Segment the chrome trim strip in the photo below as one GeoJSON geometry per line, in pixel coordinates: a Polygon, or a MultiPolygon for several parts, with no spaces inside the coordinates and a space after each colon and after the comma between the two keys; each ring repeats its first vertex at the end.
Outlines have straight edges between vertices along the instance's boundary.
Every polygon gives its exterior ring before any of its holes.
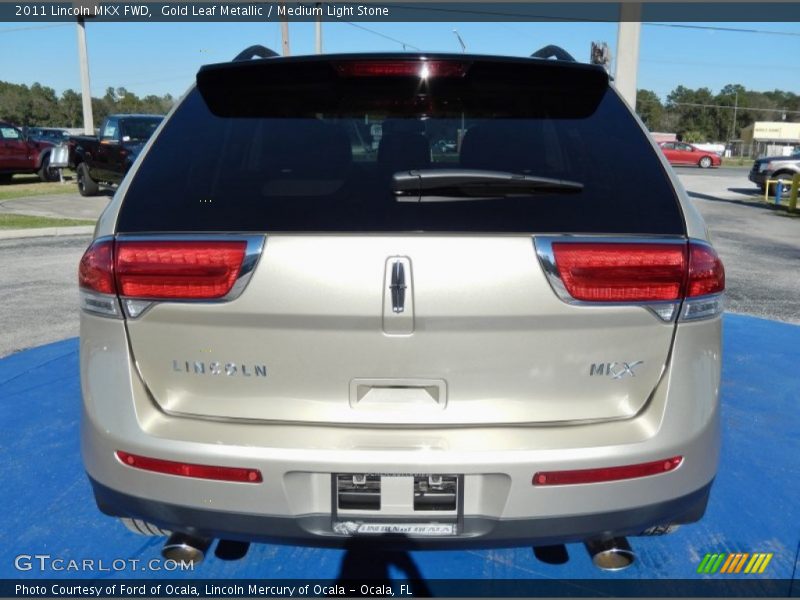
{"type": "Polygon", "coordinates": [[[123,314],[116,294],[105,294],[82,288],[79,288],[79,308],[83,311],[93,315],[116,319],[123,319],[123,314]]]}
{"type": "Polygon", "coordinates": [[[683,306],[678,317],[678,322],[683,323],[691,323],[711,319],[719,316],[724,312],[726,299],[724,291],[720,293],[685,298],[683,306]],[[713,312],[696,315],[689,314],[693,306],[705,304],[706,303],[715,304],[713,312]]]}

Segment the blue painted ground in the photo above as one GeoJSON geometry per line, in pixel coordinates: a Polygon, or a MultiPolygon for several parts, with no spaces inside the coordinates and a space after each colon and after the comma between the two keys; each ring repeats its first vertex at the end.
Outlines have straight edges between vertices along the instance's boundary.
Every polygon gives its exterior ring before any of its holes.
{"type": "MultiPolygon", "coordinates": [[[[424,578],[527,579],[697,579],[696,567],[706,552],[771,552],[775,554],[763,578],[784,580],[786,594],[797,572],[800,528],[800,327],[741,315],[725,315],[722,399],[724,431],[722,461],[706,517],[698,524],[686,526],[670,536],[630,540],[639,557],[635,565],[620,575],[596,571],[581,544],[568,545],[569,561],[557,566],[536,561],[529,548],[476,551],[444,551],[410,552],[410,559],[424,578]]],[[[114,520],[101,515],[96,509],[80,461],[78,435],[80,393],[78,377],[78,344],[75,338],[15,354],[0,361],[0,403],[2,482],[0,489],[0,578],[143,577],[181,577],[180,572],[126,571],[112,573],[16,571],[13,561],[18,554],[45,554],[69,560],[135,558],[144,561],[159,557],[159,541],[130,534],[114,520]]],[[[380,557],[355,557],[342,550],[326,550],[287,546],[253,545],[244,560],[226,561],[211,555],[194,573],[182,575],[197,578],[338,578],[345,564],[364,565],[362,576],[381,576],[372,569],[385,569],[393,577],[407,577],[409,567],[380,564],[380,557]]],[[[797,595],[800,585],[796,581],[791,593],[797,595]]]]}

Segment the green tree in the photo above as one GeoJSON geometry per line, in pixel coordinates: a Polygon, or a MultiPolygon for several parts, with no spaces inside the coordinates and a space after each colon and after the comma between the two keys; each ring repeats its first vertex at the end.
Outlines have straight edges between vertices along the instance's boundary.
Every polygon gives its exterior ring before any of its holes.
{"type": "Polygon", "coordinates": [[[654,91],[641,89],[637,91],[636,108],[637,113],[650,131],[660,131],[662,119],[664,112],[664,108],[659,98],[654,91]]]}
{"type": "Polygon", "coordinates": [[[70,89],[63,92],[59,102],[59,107],[60,123],[64,126],[72,128],[82,127],[83,123],[82,102],[81,95],[70,89]]]}
{"type": "Polygon", "coordinates": [[[741,117],[740,111],[738,109],[746,97],[746,90],[743,85],[735,84],[728,84],[721,89],[719,93],[715,96],[715,103],[725,107],[718,110],[718,136],[715,138],[721,140],[728,139],[739,139],[742,127],[749,125],[741,117]],[[736,120],[734,128],[734,106],[736,109],[736,120]]]}
{"type": "Polygon", "coordinates": [[[716,139],[719,125],[718,110],[714,105],[714,96],[709,88],[701,88],[694,90],[679,85],[668,95],[666,106],[670,111],[678,114],[678,133],[690,132],[699,133],[700,137],[706,138],[702,141],[716,139]]]}
{"type": "Polygon", "coordinates": [[[26,123],[26,125],[54,126],[58,124],[58,99],[55,92],[52,88],[42,86],[38,83],[34,83],[29,90],[30,95],[31,115],[31,123],[26,123]]]}
{"type": "Polygon", "coordinates": [[[0,87],[0,116],[6,120],[18,125],[30,125],[32,121],[33,113],[30,91],[27,86],[7,83],[3,83],[0,87]]]}
{"type": "MultiPolygon", "coordinates": [[[[28,86],[0,81],[0,118],[21,126],[48,126],[78,128],[83,124],[81,95],[73,90],[65,90],[59,98],[53,89],[37,83],[28,86]]],[[[108,115],[114,113],[134,113],[143,112],[157,114],[166,114],[175,102],[170,94],[164,96],[150,95],[142,99],[123,87],[109,87],[102,98],[92,97],[93,113],[96,127],[108,115]]]]}

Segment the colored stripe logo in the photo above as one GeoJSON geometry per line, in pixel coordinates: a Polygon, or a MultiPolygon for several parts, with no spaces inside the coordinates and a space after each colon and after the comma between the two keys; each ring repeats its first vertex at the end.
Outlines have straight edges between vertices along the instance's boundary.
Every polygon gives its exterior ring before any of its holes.
{"type": "Polygon", "coordinates": [[[767,566],[773,557],[773,553],[708,553],[703,558],[697,569],[697,573],[704,574],[736,574],[740,573],[749,574],[759,574],[764,572],[767,566]]]}

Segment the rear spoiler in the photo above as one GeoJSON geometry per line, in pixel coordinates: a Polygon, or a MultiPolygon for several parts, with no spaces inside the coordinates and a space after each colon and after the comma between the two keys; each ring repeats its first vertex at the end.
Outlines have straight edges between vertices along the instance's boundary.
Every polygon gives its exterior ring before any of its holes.
{"type": "Polygon", "coordinates": [[[529,117],[580,118],[592,115],[609,86],[609,75],[601,66],[578,63],[574,61],[533,59],[526,57],[501,57],[460,54],[346,54],[279,57],[266,47],[252,47],[239,54],[236,61],[202,66],[197,75],[197,86],[210,111],[218,116],[259,118],[278,117],[300,117],[313,118],[317,115],[362,116],[368,113],[402,117],[430,115],[460,117],[463,112],[473,117],[529,117]]]}
{"type": "MultiPolygon", "coordinates": [[[[531,54],[531,58],[548,59],[553,59],[570,62],[576,62],[575,58],[561,47],[554,45],[548,45],[543,47],[531,54]]],[[[280,56],[273,50],[262,45],[254,45],[245,49],[234,57],[233,62],[238,62],[248,60],[255,58],[267,58],[280,56]]]]}

